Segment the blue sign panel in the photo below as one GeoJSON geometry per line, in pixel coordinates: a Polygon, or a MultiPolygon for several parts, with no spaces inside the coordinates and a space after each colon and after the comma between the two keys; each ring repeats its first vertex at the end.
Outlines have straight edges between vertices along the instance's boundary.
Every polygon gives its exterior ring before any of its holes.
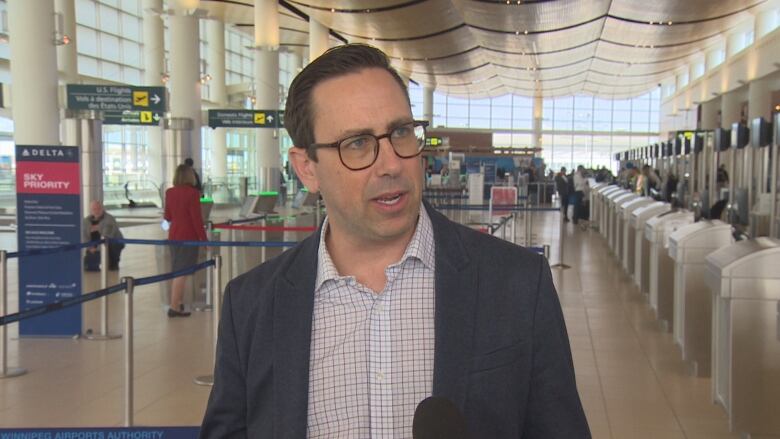
{"type": "MultiPolygon", "coordinates": [[[[16,177],[17,199],[18,247],[19,251],[53,248],[81,242],[79,154],[77,146],[44,146],[16,145],[17,172],[16,177]]],[[[81,295],[81,266],[80,249],[39,256],[20,257],[19,262],[19,309],[24,310],[81,295]]],[[[50,314],[21,321],[19,329],[20,336],[72,336],[81,332],[81,307],[70,307],[50,314]]]]}

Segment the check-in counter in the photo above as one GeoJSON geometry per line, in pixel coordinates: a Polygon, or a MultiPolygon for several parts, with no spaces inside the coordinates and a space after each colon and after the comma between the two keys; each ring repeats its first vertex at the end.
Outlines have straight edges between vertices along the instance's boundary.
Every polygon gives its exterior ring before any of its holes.
{"type": "Polygon", "coordinates": [[[607,187],[606,183],[595,183],[596,180],[590,179],[591,183],[591,188],[589,197],[590,207],[590,224],[594,227],[598,227],[599,221],[599,211],[598,207],[600,196],[600,189],[607,187]]]}
{"type": "Polygon", "coordinates": [[[645,224],[649,219],[667,212],[671,210],[671,204],[663,202],[654,202],[634,211],[631,216],[630,226],[633,230],[634,236],[634,260],[633,273],[634,283],[641,288],[643,277],[645,284],[649,286],[649,269],[650,247],[649,242],[645,245],[646,241],[644,237],[645,224]]]}
{"type": "Polygon", "coordinates": [[[598,203],[599,217],[599,232],[606,240],[607,236],[607,197],[611,194],[618,191],[623,190],[618,186],[607,186],[607,187],[599,189],[598,203]]]}
{"type": "Polygon", "coordinates": [[[641,291],[648,294],[649,302],[657,317],[667,330],[671,330],[673,314],[673,288],[674,262],[668,254],[668,239],[671,234],[683,226],[694,222],[694,213],[686,210],[678,210],[654,217],[647,221],[645,225],[645,238],[650,245],[649,283],[647,291],[641,291]]]}
{"type": "Polygon", "coordinates": [[[622,247],[623,227],[622,212],[622,206],[640,197],[634,193],[628,192],[615,198],[612,204],[611,219],[612,223],[610,247],[614,254],[619,258],[620,250],[622,247]]]}
{"type": "Polygon", "coordinates": [[[635,230],[631,226],[631,218],[634,211],[655,202],[651,197],[640,197],[620,206],[620,217],[622,233],[621,242],[621,247],[618,248],[618,254],[619,258],[622,262],[624,268],[629,275],[633,272],[635,240],[635,230]]]}
{"type": "Polygon", "coordinates": [[[764,237],[738,242],[715,251],[706,257],[705,281],[713,293],[713,379],[713,399],[724,407],[728,415],[731,431],[746,437],[775,437],[780,434],[780,418],[778,408],[780,400],[780,305],[780,240],[764,237]]]}
{"type": "Polygon", "coordinates": [[[692,374],[705,377],[710,376],[711,366],[711,356],[712,296],[704,281],[705,265],[705,257],[714,251],[734,242],[731,226],[718,220],[697,222],[682,227],[670,235],[668,252],[674,263],[673,339],[680,347],[683,359],[687,363],[692,374]]]}
{"type": "Polygon", "coordinates": [[[615,203],[617,199],[629,194],[629,191],[622,189],[620,191],[616,191],[609,194],[606,199],[606,203],[607,229],[605,237],[610,248],[612,248],[615,237],[615,215],[614,213],[616,208],[615,203]]]}

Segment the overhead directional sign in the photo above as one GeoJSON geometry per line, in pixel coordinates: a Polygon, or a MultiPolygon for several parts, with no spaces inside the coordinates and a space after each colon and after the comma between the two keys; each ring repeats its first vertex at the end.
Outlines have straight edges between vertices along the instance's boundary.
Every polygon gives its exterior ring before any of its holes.
{"type": "Polygon", "coordinates": [[[208,123],[211,128],[225,127],[244,128],[278,128],[283,127],[283,111],[279,110],[251,110],[229,109],[216,109],[208,111],[208,123]]]}
{"type": "Polygon", "coordinates": [[[443,140],[441,137],[431,136],[430,137],[426,137],[425,142],[425,146],[432,147],[434,148],[439,147],[443,145],[443,140]]]}
{"type": "Polygon", "coordinates": [[[159,124],[165,113],[154,111],[130,111],[114,112],[104,112],[103,123],[105,125],[149,125],[154,126],[159,124]]]}
{"type": "Polygon", "coordinates": [[[111,112],[136,111],[149,111],[161,113],[166,111],[165,87],[112,86],[67,84],[67,100],[69,109],[78,110],[91,110],[111,112]]]}

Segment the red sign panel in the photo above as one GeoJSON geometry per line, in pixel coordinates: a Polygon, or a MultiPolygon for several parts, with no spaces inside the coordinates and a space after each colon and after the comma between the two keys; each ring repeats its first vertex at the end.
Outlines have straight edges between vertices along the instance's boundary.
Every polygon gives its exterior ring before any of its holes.
{"type": "Polygon", "coordinates": [[[17,193],[32,194],[72,194],[76,195],[80,193],[80,188],[79,163],[34,161],[19,161],[17,164],[16,181],[17,193]]]}

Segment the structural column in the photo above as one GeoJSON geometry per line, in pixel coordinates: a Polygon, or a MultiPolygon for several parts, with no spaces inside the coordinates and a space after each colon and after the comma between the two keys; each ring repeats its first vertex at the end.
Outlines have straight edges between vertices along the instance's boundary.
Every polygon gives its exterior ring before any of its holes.
{"type": "Polygon", "coordinates": [[[62,82],[66,84],[71,83],[77,83],[79,78],[78,71],[78,63],[76,37],[75,4],[75,0],[55,0],[55,9],[57,13],[61,15],[63,26],[61,30],[63,33],[60,37],[67,36],[67,45],[64,41],[56,48],[58,69],[61,75],[62,82]]]}
{"type": "MultiPolygon", "coordinates": [[[[163,9],[163,0],[143,0],[143,6],[144,14],[143,18],[144,52],[144,86],[163,86],[163,75],[166,74],[164,55],[164,26],[163,19],[155,12],[163,9]]],[[[162,130],[159,125],[147,127],[147,150],[149,165],[147,176],[152,183],[161,188],[166,184],[169,185],[173,182],[163,182],[162,153],[162,130]]]]}
{"type": "Polygon", "coordinates": [[[721,98],[721,127],[729,129],[731,128],[732,124],[740,121],[740,112],[741,100],[738,92],[731,91],[723,94],[721,98]]]}
{"type": "Polygon", "coordinates": [[[56,52],[53,40],[54,30],[54,2],[40,1],[10,0],[8,4],[8,19],[10,38],[10,66],[12,82],[12,93],[14,128],[14,142],[18,145],[60,145],[59,126],[57,62],[56,52]]]}
{"type": "Polygon", "coordinates": [[[748,124],[755,118],[762,117],[766,120],[771,121],[772,113],[772,91],[770,81],[762,79],[755,79],[748,84],[748,124]]]}
{"type": "Polygon", "coordinates": [[[309,23],[309,63],[325,52],[329,47],[329,35],[328,28],[323,25],[312,18],[310,18],[309,23]]]}
{"type": "Polygon", "coordinates": [[[720,98],[716,98],[705,102],[701,103],[701,124],[700,128],[703,130],[713,130],[717,128],[718,118],[718,111],[720,108],[720,98]]]}
{"type": "Polygon", "coordinates": [[[423,119],[429,121],[431,127],[433,127],[433,113],[434,91],[434,87],[423,87],[423,119]]]}
{"type": "MultiPolygon", "coordinates": [[[[171,114],[174,119],[189,119],[192,124],[189,133],[189,142],[185,141],[187,136],[180,137],[183,141],[182,148],[178,151],[171,150],[173,145],[168,144],[164,145],[165,167],[167,172],[179,164],[174,162],[188,157],[192,157],[196,169],[202,169],[201,122],[201,87],[199,26],[198,19],[185,10],[177,10],[175,15],[170,16],[170,34],[171,38],[170,57],[171,114]]],[[[171,136],[166,133],[166,139],[171,141],[171,136]]]]}
{"type": "MultiPolygon", "coordinates": [[[[280,109],[279,96],[279,39],[278,0],[255,0],[254,17],[255,67],[255,109],[276,110],[280,109]]],[[[255,130],[256,143],[257,189],[262,190],[278,190],[280,183],[280,149],[277,130],[260,128],[255,130]]]]}
{"type": "Polygon", "coordinates": [[[534,98],[533,109],[533,122],[532,129],[533,133],[532,144],[533,148],[542,148],[542,130],[543,108],[543,98],[541,94],[537,94],[534,98]]]}
{"type": "MultiPolygon", "coordinates": [[[[219,108],[226,108],[228,104],[228,99],[226,83],[225,52],[225,27],[223,22],[218,20],[209,20],[207,24],[208,42],[207,65],[207,73],[211,75],[210,88],[210,99],[219,108]]],[[[227,141],[225,128],[217,128],[210,131],[212,151],[211,160],[211,179],[221,188],[226,183],[227,169],[227,141]]],[[[214,193],[215,201],[223,201],[222,196],[226,191],[219,190],[214,193]]]]}

